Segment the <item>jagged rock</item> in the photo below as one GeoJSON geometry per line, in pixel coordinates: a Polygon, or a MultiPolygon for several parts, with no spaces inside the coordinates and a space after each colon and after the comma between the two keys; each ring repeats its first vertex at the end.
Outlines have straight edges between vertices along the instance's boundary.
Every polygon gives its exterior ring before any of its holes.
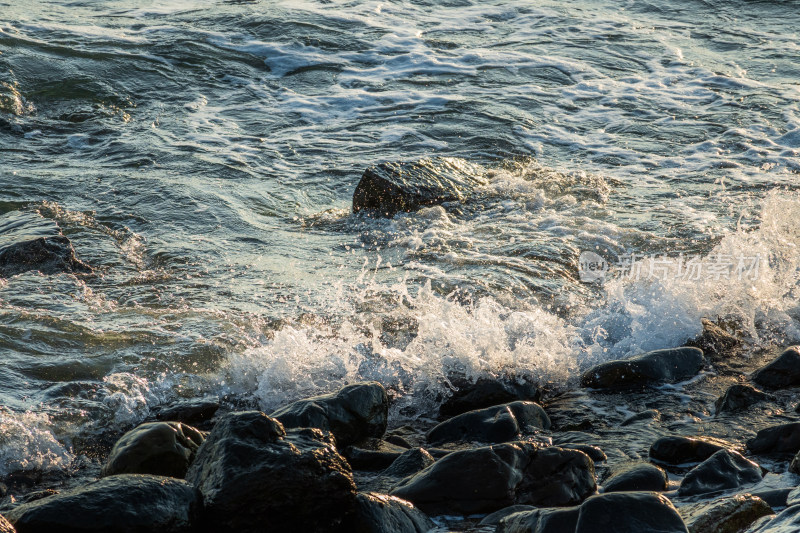
{"type": "Polygon", "coordinates": [[[703,366],[704,362],[703,351],[697,348],[685,347],[681,348],[652,351],[629,359],[610,361],[596,366],[584,373],[581,379],[581,386],[600,389],[611,388],[636,388],[666,382],[673,383],[687,379],[697,374],[703,366]]]}
{"type": "Polygon", "coordinates": [[[357,496],[354,523],[349,531],[353,533],[426,533],[436,526],[426,515],[416,509],[411,503],[396,497],[374,493],[362,493],[357,496]]]}
{"type": "Polygon", "coordinates": [[[773,514],[771,507],[761,498],[748,494],[739,494],[723,498],[708,502],[702,502],[682,507],[679,511],[691,533],[738,533],[744,530],[761,517],[773,514]]]}
{"type": "Polygon", "coordinates": [[[640,491],[665,491],[668,487],[668,478],[666,472],[662,469],[654,465],[647,463],[640,463],[638,464],[629,465],[614,475],[604,483],[603,488],[604,493],[617,492],[640,491]]]}
{"type": "Polygon", "coordinates": [[[660,463],[675,466],[701,462],[709,458],[716,452],[731,447],[727,442],[709,437],[701,437],[667,436],[659,439],[651,446],[649,453],[650,458],[660,463]]]}
{"type": "Polygon", "coordinates": [[[194,428],[177,422],[154,422],[143,424],[123,435],[114,446],[102,471],[103,476],[128,473],[150,474],[182,478],[186,475],[188,468],[204,438],[202,434],[194,428]]]}
{"type": "Polygon", "coordinates": [[[403,455],[407,450],[406,449],[384,441],[376,440],[366,442],[370,448],[364,448],[353,446],[349,446],[343,450],[343,454],[353,469],[365,471],[374,471],[386,469],[397,459],[403,455]]]}
{"type": "Polygon", "coordinates": [[[164,406],[157,410],[155,416],[156,420],[178,422],[195,426],[203,426],[212,420],[219,408],[219,399],[197,399],[182,401],[170,405],[164,406]]]}
{"type": "Polygon", "coordinates": [[[735,411],[745,409],[759,402],[769,400],[770,396],[748,385],[736,384],[728,388],[724,394],[715,403],[715,410],[716,414],[735,411]]]}
{"type": "Polygon", "coordinates": [[[473,442],[498,443],[511,441],[538,430],[550,428],[550,421],[542,407],[535,403],[519,401],[464,413],[439,424],[429,432],[427,438],[429,443],[433,445],[456,442],[473,442]]]}
{"type": "Polygon", "coordinates": [[[570,508],[543,508],[515,513],[503,518],[499,523],[495,533],[574,533],[577,524],[580,508],[575,506],[570,508]]]}
{"type": "Polygon", "coordinates": [[[737,452],[728,450],[721,450],[693,469],[684,477],[678,490],[678,495],[685,496],[718,492],[760,482],[763,476],[761,469],[759,465],[747,459],[737,452]]]}
{"type": "Polygon", "coordinates": [[[661,415],[659,411],[655,409],[650,409],[631,416],[624,420],[620,425],[624,427],[633,424],[640,422],[647,421],[658,421],[661,419],[661,415]]]}
{"type": "Polygon", "coordinates": [[[391,494],[409,500],[426,512],[464,514],[490,512],[515,504],[527,504],[539,506],[568,505],[578,503],[596,491],[593,461],[582,452],[553,447],[544,448],[539,445],[527,442],[515,442],[450,453],[414,476],[403,481],[391,494]]]}
{"type": "Polygon", "coordinates": [[[440,405],[439,412],[441,417],[448,418],[462,414],[467,412],[517,401],[528,401],[539,402],[541,398],[541,392],[535,384],[521,378],[511,378],[497,379],[481,378],[473,383],[462,378],[451,380],[456,388],[448,398],[440,405]]]}
{"type": "Polygon", "coordinates": [[[184,481],[167,477],[133,474],[123,474],[103,478],[84,486],[18,506],[6,516],[20,533],[83,532],[150,533],[154,531],[165,532],[189,532],[199,510],[199,496],[196,489],[184,481]]]}
{"type": "Polygon", "coordinates": [[[745,533],[795,533],[800,530],[800,505],[793,505],[782,511],[772,518],[766,517],[761,518],[745,531],[745,533]]]}
{"type": "Polygon", "coordinates": [[[642,492],[617,492],[594,496],[586,500],[580,507],[575,533],[643,533],[687,533],[687,528],[674,506],[666,497],[658,493],[642,492]]]}
{"type": "Polygon", "coordinates": [[[703,328],[702,333],[695,338],[687,342],[685,346],[700,348],[707,356],[723,356],[736,349],[742,342],[740,338],[726,331],[718,325],[705,318],[701,320],[703,328]]]}
{"type": "Polygon", "coordinates": [[[404,478],[413,475],[422,470],[432,465],[435,461],[429,452],[422,448],[415,448],[406,451],[395,460],[383,473],[386,476],[400,478],[404,478]]]}
{"type": "Polygon", "coordinates": [[[755,437],[747,441],[747,448],[753,453],[759,454],[772,453],[797,453],[800,449],[800,422],[795,422],[770,427],[760,430],[755,437]]]}
{"type": "Polygon", "coordinates": [[[353,194],[353,212],[368,210],[380,215],[390,217],[399,212],[416,210],[422,207],[436,205],[452,201],[463,202],[473,193],[474,189],[486,183],[481,170],[476,166],[459,159],[449,158],[438,158],[434,159],[424,159],[414,162],[386,162],[368,168],[364,173],[353,194]]]}
{"type": "Polygon", "coordinates": [[[529,505],[512,505],[489,514],[482,519],[479,523],[479,527],[498,526],[503,519],[516,513],[532,511],[536,508],[529,505]]]}
{"type": "Polygon", "coordinates": [[[389,403],[387,394],[383,386],[377,382],[367,382],[346,386],[335,393],[323,395],[297,401],[275,411],[270,416],[277,419],[287,428],[299,428],[308,427],[329,431],[335,436],[337,445],[342,448],[352,444],[356,444],[370,437],[381,438],[386,431],[389,403]]]}
{"type": "Polygon", "coordinates": [[[754,382],[764,387],[772,389],[800,386],[800,351],[796,345],[787,349],[778,357],[770,363],[754,372],[750,377],[754,382]]]}
{"type": "Polygon", "coordinates": [[[354,513],[356,489],[348,463],[336,450],[334,439],[329,433],[310,428],[285,430],[280,422],[256,411],[229,414],[221,417],[200,448],[187,474],[187,480],[195,484],[202,494],[205,508],[203,523],[211,531],[263,532],[266,519],[270,532],[332,532],[343,530],[354,513]]]}

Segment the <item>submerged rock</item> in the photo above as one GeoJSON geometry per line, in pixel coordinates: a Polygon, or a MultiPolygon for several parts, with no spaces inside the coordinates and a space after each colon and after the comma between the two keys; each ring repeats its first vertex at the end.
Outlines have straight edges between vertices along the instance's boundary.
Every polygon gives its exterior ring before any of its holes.
{"type": "Polygon", "coordinates": [[[335,436],[337,445],[341,448],[361,442],[371,437],[380,438],[386,432],[389,402],[385,388],[378,382],[367,382],[346,386],[335,393],[318,396],[294,402],[275,411],[270,416],[277,419],[287,428],[299,428],[308,427],[329,431],[335,436]]]}
{"type": "Polygon", "coordinates": [[[356,490],[349,464],[336,450],[334,440],[329,433],[307,428],[286,431],[280,422],[256,411],[226,414],[217,423],[204,442],[187,474],[187,480],[195,484],[202,494],[205,508],[204,523],[210,531],[261,532],[267,527],[271,532],[334,532],[345,528],[354,511],[356,490]]]}
{"type": "Polygon", "coordinates": [[[479,523],[479,527],[497,526],[503,519],[516,513],[533,511],[537,508],[529,505],[512,505],[489,514],[482,519],[479,523]]]}
{"type": "Polygon", "coordinates": [[[522,435],[532,433],[538,430],[550,428],[550,420],[542,407],[535,403],[519,401],[503,405],[467,412],[439,424],[428,433],[427,439],[430,444],[435,445],[456,442],[470,442],[499,443],[519,439],[522,435]]]}
{"type": "Polygon", "coordinates": [[[19,533],[81,532],[150,533],[154,531],[165,532],[189,532],[193,526],[199,507],[199,496],[197,490],[183,480],[158,476],[131,474],[125,474],[106,477],[82,487],[19,506],[6,515],[19,533]]]}
{"type": "Polygon", "coordinates": [[[535,384],[523,378],[508,377],[495,379],[481,378],[473,383],[463,379],[455,379],[451,380],[457,388],[452,393],[442,404],[439,409],[440,416],[447,418],[471,411],[518,401],[529,401],[538,402],[541,398],[541,392],[535,384]]]}
{"type": "Polygon", "coordinates": [[[777,358],[765,366],[757,370],[752,374],[751,379],[756,383],[764,387],[775,389],[790,387],[800,386],[800,351],[796,345],[787,349],[777,358]]]}
{"type": "Polygon", "coordinates": [[[586,500],[580,507],[575,533],[643,533],[686,533],[687,529],[680,515],[670,501],[664,495],[648,492],[618,492],[594,496],[586,500]]]}
{"type": "Polygon", "coordinates": [[[511,514],[500,521],[495,533],[573,533],[577,525],[580,508],[575,506],[570,508],[543,508],[511,514]]]}
{"type": "Polygon", "coordinates": [[[701,462],[707,459],[717,452],[730,447],[727,442],[709,437],[701,437],[667,436],[659,439],[651,445],[649,452],[650,458],[660,463],[675,466],[701,462]]]}
{"type": "Polygon", "coordinates": [[[693,469],[684,477],[678,490],[678,495],[685,496],[717,492],[738,488],[745,485],[759,483],[762,479],[763,475],[759,465],[747,459],[737,452],[728,450],[721,450],[693,469]]]}
{"type": "Polygon", "coordinates": [[[715,410],[716,414],[735,411],[745,409],[755,404],[769,399],[768,395],[748,385],[736,384],[728,388],[724,394],[715,403],[715,410]]]}
{"type": "Polygon", "coordinates": [[[748,494],[738,494],[731,496],[711,501],[688,505],[683,507],[679,511],[691,533],[738,533],[743,531],[761,517],[773,514],[771,507],[761,498],[748,494]]]}
{"type": "Polygon", "coordinates": [[[581,379],[581,386],[600,389],[609,388],[635,388],[662,383],[672,383],[684,380],[694,376],[700,371],[704,363],[703,351],[697,348],[685,347],[681,348],[652,351],[629,359],[610,361],[596,366],[584,373],[581,379]]]}
{"type": "Polygon", "coordinates": [[[593,461],[582,452],[554,447],[543,448],[536,444],[525,442],[515,442],[450,453],[414,476],[403,481],[391,494],[409,500],[426,512],[437,513],[469,514],[494,511],[515,504],[527,504],[539,506],[575,505],[596,491],[593,461]]]}
{"type": "Polygon", "coordinates": [[[660,421],[661,419],[661,414],[658,410],[654,409],[649,409],[633,415],[627,418],[622,422],[621,422],[620,426],[626,426],[641,422],[660,421]]]}
{"type": "Polygon", "coordinates": [[[389,218],[399,212],[414,211],[422,207],[440,204],[453,201],[463,202],[473,193],[474,189],[487,183],[479,167],[470,164],[463,160],[451,158],[438,158],[434,159],[424,159],[414,162],[386,162],[368,168],[364,173],[353,194],[353,212],[368,210],[389,218]]]}
{"type": "Polygon", "coordinates": [[[349,531],[353,533],[426,533],[436,526],[429,518],[416,508],[411,503],[396,497],[374,493],[362,493],[357,496],[354,523],[349,531]]]}
{"type": "Polygon", "coordinates": [[[202,434],[194,428],[177,422],[155,422],[143,424],[123,435],[114,446],[102,471],[102,476],[127,473],[151,474],[182,478],[186,475],[188,468],[204,438],[202,434]]]}
{"type": "Polygon", "coordinates": [[[794,422],[766,428],[759,431],[755,437],[747,441],[747,448],[753,453],[759,454],[772,453],[790,453],[794,454],[800,451],[800,422],[794,422]]]}
{"type": "Polygon", "coordinates": [[[61,234],[59,227],[53,222],[33,213],[16,211],[0,216],[0,277],[9,277],[31,270],[37,270],[44,274],[69,273],[92,273],[92,268],[77,259],[74,248],[68,238],[61,234]]]}
{"type": "Polygon", "coordinates": [[[603,493],[617,492],[640,491],[665,491],[668,487],[668,478],[666,472],[662,469],[654,465],[647,463],[629,465],[616,473],[608,480],[603,484],[603,493]]]}

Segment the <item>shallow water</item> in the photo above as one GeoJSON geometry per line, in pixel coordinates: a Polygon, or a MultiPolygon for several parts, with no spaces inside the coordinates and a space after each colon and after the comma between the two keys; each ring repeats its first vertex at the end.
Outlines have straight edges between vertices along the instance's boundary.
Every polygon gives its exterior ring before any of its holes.
{"type": "Polygon", "coordinates": [[[732,319],[755,345],[798,342],[798,308],[800,127],[797,4],[791,1],[555,2],[375,2],[153,1],[0,2],[0,217],[20,211],[56,222],[96,273],[90,276],[22,274],[0,282],[0,434],[3,475],[19,469],[67,469],[88,438],[137,424],[154,406],[180,398],[217,394],[270,409],[279,403],[365,378],[382,380],[397,399],[393,420],[429,413],[447,387],[443,377],[454,371],[478,374],[526,373],[561,389],[570,387],[580,369],[597,361],[680,344],[700,331],[700,317],[732,319]],[[372,163],[434,156],[454,157],[491,179],[466,206],[436,207],[382,221],[350,214],[350,198],[362,171],[372,163]],[[627,254],[668,254],[674,259],[657,279],[618,276],[601,286],[579,281],[578,256],[588,249],[613,262],[627,254]],[[710,261],[719,256],[759,258],[755,276],[676,278],[678,253],[710,261]]]}

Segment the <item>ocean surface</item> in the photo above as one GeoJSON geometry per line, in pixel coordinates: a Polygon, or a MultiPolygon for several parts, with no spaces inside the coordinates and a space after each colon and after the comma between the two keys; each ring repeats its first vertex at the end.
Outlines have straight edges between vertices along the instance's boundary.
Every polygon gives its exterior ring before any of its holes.
{"type": "Polygon", "coordinates": [[[69,472],[78,469],[94,438],[127,430],[160,405],[184,398],[222,397],[224,402],[264,409],[361,379],[378,379],[394,395],[393,424],[433,414],[453,375],[525,375],[556,391],[574,387],[581,370],[596,362],[679,345],[700,332],[702,317],[733,324],[755,347],[800,342],[800,4],[794,0],[592,0],[494,1],[0,0],[0,220],[17,212],[57,223],[94,275],[23,273],[0,281],[0,477],[18,471],[69,472]],[[385,161],[406,161],[443,156],[489,180],[473,201],[380,219],[350,213],[352,193],[365,167],[385,161]],[[588,251],[613,265],[603,283],[581,281],[579,258],[588,251]]]}

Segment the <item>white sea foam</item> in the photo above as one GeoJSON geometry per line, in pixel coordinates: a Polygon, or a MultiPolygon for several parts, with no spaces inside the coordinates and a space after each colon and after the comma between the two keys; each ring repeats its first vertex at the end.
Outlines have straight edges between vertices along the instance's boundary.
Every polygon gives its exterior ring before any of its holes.
{"type": "Polygon", "coordinates": [[[17,472],[30,471],[45,472],[53,470],[63,470],[69,467],[75,457],[57,440],[51,430],[49,418],[45,414],[32,412],[14,413],[6,409],[0,409],[0,477],[17,472]]]}

